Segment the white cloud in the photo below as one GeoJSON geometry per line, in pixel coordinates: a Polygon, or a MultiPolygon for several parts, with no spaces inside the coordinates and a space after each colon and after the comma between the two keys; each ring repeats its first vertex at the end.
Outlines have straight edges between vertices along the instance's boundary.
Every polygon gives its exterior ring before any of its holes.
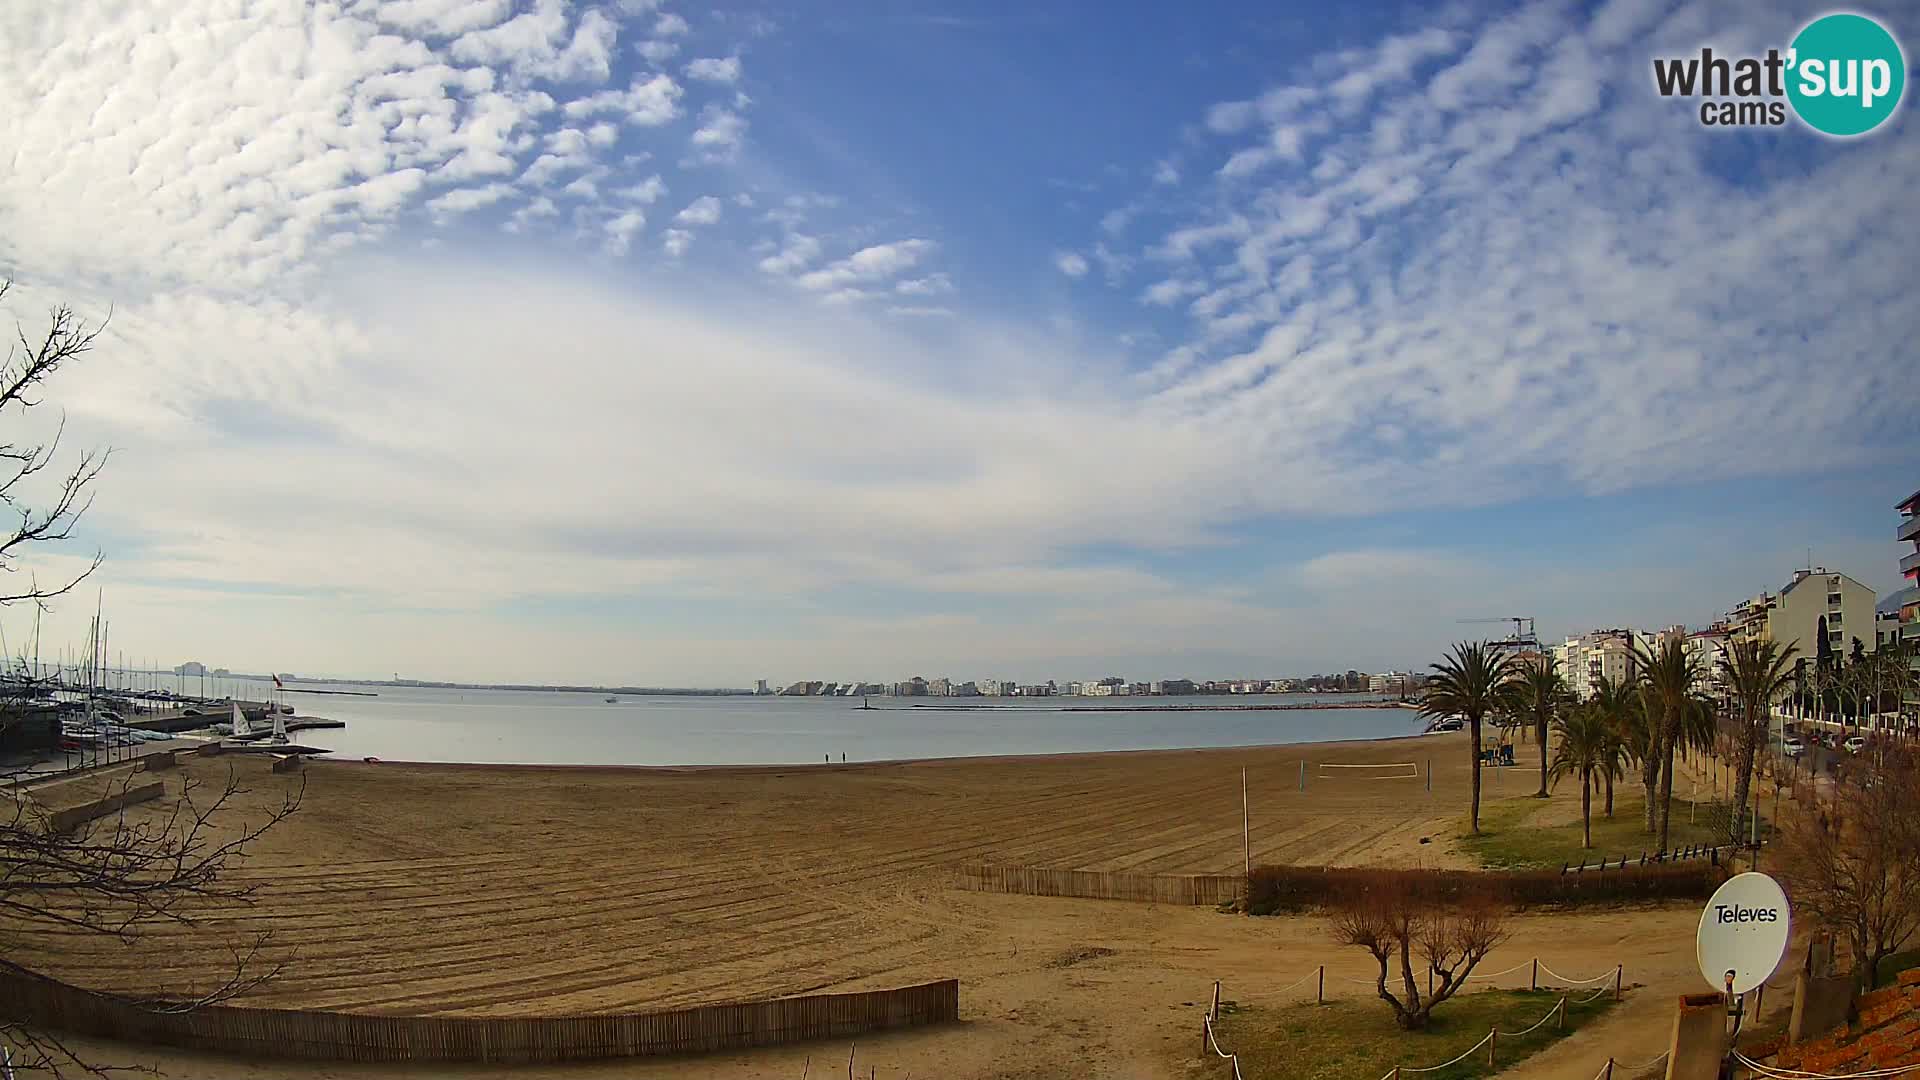
{"type": "Polygon", "coordinates": [[[385,0],[373,12],[375,18],[386,26],[434,36],[458,35],[492,26],[505,20],[512,12],[512,0],[385,0]]]}
{"type": "Polygon", "coordinates": [[[636,51],[645,59],[654,65],[661,65],[672,59],[680,50],[679,44],[669,40],[654,39],[643,42],[636,46],[636,51]]]}
{"type": "Polygon", "coordinates": [[[937,273],[920,278],[903,280],[896,283],[895,291],[902,295],[925,296],[938,295],[952,292],[954,288],[948,275],[944,273],[937,273]]]}
{"type": "Polygon", "coordinates": [[[799,276],[796,281],[802,288],[817,291],[843,288],[849,285],[887,280],[917,265],[935,247],[930,240],[910,239],[889,243],[869,246],[825,267],[799,276]]]}
{"type": "Polygon", "coordinates": [[[678,102],[684,91],[670,76],[657,74],[645,80],[636,78],[626,91],[608,90],[568,102],[561,108],[567,116],[576,118],[607,112],[618,113],[628,123],[644,127],[660,126],[680,116],[678,102]]]}
{"type": "Polygon", "coordinates": [[[689,25],[685,19],[676,14],[665,14],[658,19],[653,28],[653,34],[657,37],[672,37],[686,35],[689,30],[689,25]]]}
{"type": "Polygon", "coordinates": [[[520,232],[525,230],[538,220],[557,216],[558,210],[552,199],[545,196],[537,196],[526,203],[513,213],[503,227],[512,232],[520,232]]]}
{"type": "Polygon", "coordinates": [[[700,226],[716,224],[721,219],[722,207],[718,198],[710,195],[697,198],[675,215],[674,221],[679,224],[700,226]]]}
{"type": "Polygon", "coordinates": [[[786,236],[778,253],[761,259],[758,265],[763,272],[785,276],[794,274],[808,266],[820,256],[821,246],[816,237],[795,233],[786,236]]]}
{"type": "MultiPolygon", "coordinates": [[[[178,0],[170,5],[0,5],[0,96],[34,107],[0,111],[0,232],[21,285],[4,314],[27,321],[61,298],[115,318],[85,377],[50,388],[78,445],[120,445],[89,526],[117,543],[105,574],[116,625],[219,661],[486,676],[583,663],[606,671],[737,682],[781,663],[807,673],[1081,652],[1092,669],[1150,639],[1269,658],[1425,653],[1459,611],[1660,612],[1751,590],[1754,554],[1714,545],[1728,521],[1637,565],[1512,566],[1419,545],[1436,509],[1786,473],[1913,457],[1910,358],[1897,350],[1920,334],[1898,274],[1920,237],[1894,178],[1920,172],[1920,149],[1900,129],[1837,149],[1785,131],[1756,160],[1645,91],[1650,41],[1707,32],[1698,16],[1625,1],[1489,20],[1454,11],[1441,24],[1451,50],[1390,42],[1301,61],[1301,81],[1193,118],[1163,149],[1172,177],[1139,176],[1141,216],[1075,245],[1088,273],[1154,272],[1122,283],[1157,331],[1130,339],[1153,367],[1134,376],[1106,356],[1127,325],[1023,323],[1019,312],[941,306],[952,287],[931,243],[867,209],[916,202],[863,188],[853,205],[781,191],[779,161],[749,178],[780,229],[752,257],[796,291],[728,279],[719,252],[697,274],[635,275],[607,261],[544,258],[550,239],[652,262],[687,255],[694,230],[646,231],[667,194],[645,152],[685,151],[680,88],[664,73],[594,94],[602,41],[587,4],[255,4],[178,0]],[[1306,551],[1259,579],[1211,589],[1125,566],[1243,541],[1248,521],[1312,522],[1332,506],[1379,543],[1365,550],[1306,551]],[[731,606],[753,621],[754,641],[655,613],[731,606]],[[635,607],[615,618],[520,616],[528,598],[635,607]],[[514,376],[565,328],[568,363],[544,367],[538,396],[514,376]],[[1192,183],[1248,149],[1265,155],[1251,182],[1192,183]],[[475,228],[417,229],[464,215],[542,235],[536,243],[475,228]],[[292,491],[269,518],[233,493],[292,491]],[[1353,610],[1402,610],[1392,627],[1356,625],[1353,610]],[[908,616],[849,607],[891,593],[908,616]],[[835,615],[791,614],[829,595],[835,615]]],[[[1799,13],[1774,3],[1762,14],[1790,32],[1799,13]]]]}
{"type": "Polygon", "coordinates": [[[729,109],[710,107],[703,112],[702,125],[692,134],[691,141],[704,160],[711,162],[732,160],[744,140],[748,122],[742,117],[729,109]]]}
{"type": "Polygon", "coordinates": [[[448,51],[454,59],[471,63],[505,65],[517,74],[560,81],[604,81],[611,72],[611,54],[618,28],[604,13],[590,8],[575,21],[570,18],[565,0],[537,0],[533,9],[496,26],[472,30],[453,41],[448,51]]]}
{"type": "Polygon", "coordinates": [[[1179,185],[1181,178],[1181,174],[1178,167],[1170,160],[1163,160],[1156,164],[1151,181],[1157,186],[1170,186],[1179,185]]]}
{"type": "Polygon", "coordinates": [[[617,189],[613,193],[616,197],[644,204],[652,204],[666,193],[667,187],[659,175],[655,174],[636,184],[617,189]]]}
{"type": "Polygon", "coordinates": [[[1087,258],[1077,253],[1063,252],[1054,256],[1054,265],[1061,273],[1071,278],[1079,278],[1084,276],[1090,268],[1087,258]]]}
{"type": "Polygon", "coordinates": [[[427,206],[437,217],[448,217],[489,205],[500,200],[512,191],[510,184],[494,183],[480,187],[455,189],[428,201],[427,206]]]}
{"type": "Polygon", "coordinates": [[[692,80],[723,84],[732,84],[740,79],[742,72],[741,60],[736,56],[724,58],[698,58],[689,62],[685,69],[686,76],[692,80]]]}
{"type": "Polygon", "coordinates": [[[607,235],[605,250],[611,255],[618,256],[626,254],[629,249],[633,235],[643,228],[646,220],[644,214],[637,210],[627,210],[616,216],[606,224],[605,231],[607,235]]]}

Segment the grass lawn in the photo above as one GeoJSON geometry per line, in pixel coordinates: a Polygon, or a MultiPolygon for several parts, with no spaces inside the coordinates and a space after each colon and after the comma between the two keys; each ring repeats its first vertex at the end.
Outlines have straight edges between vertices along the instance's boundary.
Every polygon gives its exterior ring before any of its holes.
{"type": "MultiPolygon", "coordinates": [[[[1531,820],[1549,810],[1550,803],[1529,798],[1509,798],[1483,803],[1480,836],[1461,836],[1462,849],[1476,856],[1483,866],[1496,869],[1558,868],[1565,864],[1596,863],[1602,855],[1615,862],[1623,855],[1635,858],[1656,848],[1655,838],[1644,833],[1644,798],[1637,786],[1630,790],[1617,785],[1614,818],[1603,816],[1603,800],[1596,792],[1592,823],[1593,848],[1582,849],[1582,827],[1578,819],[1566,824],[1537,825],[1531,820]]],[[[1722,805],[1703,800],[1697,805],[1676,796],[1671,809],[1670,844],[1676,848],[1694,844],[1710,844],[1722,840],[1726,811],[1722,805]]]]}
{"type": "MultiPolygon", "coordinates": [[[[1224,1048],[1239,1055],[1243,1074],[1263,1080],[1376,1080],[1395,1067],[1430,1067],[1455,1057],[1485,1037],[1492,1026],[1513,1033],[1531,1026],[1551,1010],[1561,995],[1555,991],[1491,990],[1465,993],[1438,1006],[1426,1031],[1405,1033],[1396,1026],[1390,1006],[1374,997],[1264,1008],[1222,1006],[1222,1014],[1215,1024],[1216,1037],[1224,1048]]],[[[1437,1072],[1419,1074],[1421,1080],[1464,1080],[1488,1075],[1511,1066],[1593,1020],[1615,1004],[1610,993],[1584,1004],[1569,999],[1566,1032],[1552,1021],[1523,1036],[1502,1036],[1496,1040],[1496,1067],[1488,1068],[1485,1047],[1464,1061],[1437,1072]]]]}

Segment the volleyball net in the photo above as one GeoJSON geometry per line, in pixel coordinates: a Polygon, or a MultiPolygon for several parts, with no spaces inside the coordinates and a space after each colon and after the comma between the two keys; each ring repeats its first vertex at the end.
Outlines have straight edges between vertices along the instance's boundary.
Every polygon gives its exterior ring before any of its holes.
{"type": "Polygon", "coordinates": [[[1392,763],[1354,763],[1321,762],[1313,764],[1316,776],[1323,779],[1373,780],[1418,779],[1422,774],[1421,766],[1414,762],[1392,763]]]}

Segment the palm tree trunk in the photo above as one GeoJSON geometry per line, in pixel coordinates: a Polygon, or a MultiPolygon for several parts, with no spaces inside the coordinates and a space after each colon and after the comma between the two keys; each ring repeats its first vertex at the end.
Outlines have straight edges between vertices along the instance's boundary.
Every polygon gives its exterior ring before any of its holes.
{"type": "Polygon", "coordinates": [[[1642,778],[1645,794],[1644,817],[1645,815],[1644,832],[1652,836],[1656,830],[1657,793],[1660,773],[1660,756],[1656,748],[1642,764],[1642,778]]]}
{"type": "Polygon", "coordinates": [[[1605,800],[1604,812],[1606,817],[1610,819],[1614,817],[1614,776],[1610,769],[1604,776],[1605,800]]]}
{"type": "Polygon", "coordinates": [[[1592,777],[1591,770],[1583,770],[1582,777],[1583,849],[1592,849],[1591,834],[1591,783],[1592,777]]]}
{"type": "Polygon", "coordinates": [[[1664,766],[1661,781],[1659,828],[1659,850],[1664,851],[1668,849],[1669,843],[1672,791],[1677,731],[1669,734],[1665,740],[1664,755],[1664,766]]]}
{"type": "Polygon", "coordinates": [[[1544,799],[1548,797],[1548,758],[1547,745],[1548,741],[1547,718],[1543,715],[1536,719],[1535,731],[1539,752],[1539,770],[1540,782],[1536,797],[1544,799]]]}
{"type": "Polygon", "coordinates": [[[1470,753],[1472,760],[1470,826],[1471,834],[1478,835],[1480,831],[1478,826],[1481,798],[1481,720],[1477,717],[1469,717],[1470,736],[1470,753]]]}
{"type": "Polygon", "coordinates": [[[1740,737],[1728,827],[1728,837],[1731,844],[1738,846],[1741,841],[1743,818],[1753,776],[1756,752],[1755,725],[1750,716],[1744,724],[1740,737]]]}

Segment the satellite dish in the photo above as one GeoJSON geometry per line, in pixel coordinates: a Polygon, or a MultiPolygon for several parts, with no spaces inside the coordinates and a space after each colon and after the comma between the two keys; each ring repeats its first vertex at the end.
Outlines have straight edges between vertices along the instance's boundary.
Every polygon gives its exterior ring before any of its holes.
{"type": "Polygon", "coordinates": [[[1790,933],[1790,908],[1783,890],[1773,878],[1762,873],[1748,872],[1734,876],[1720,886],[1707,903],[1697,930],[1697,958],[1702,974],[1715,990],[1728,991],[1731,977],[1731,991],[1735,996],[1756,988],[1772,976],[1785,955],[1790,933]]]}

